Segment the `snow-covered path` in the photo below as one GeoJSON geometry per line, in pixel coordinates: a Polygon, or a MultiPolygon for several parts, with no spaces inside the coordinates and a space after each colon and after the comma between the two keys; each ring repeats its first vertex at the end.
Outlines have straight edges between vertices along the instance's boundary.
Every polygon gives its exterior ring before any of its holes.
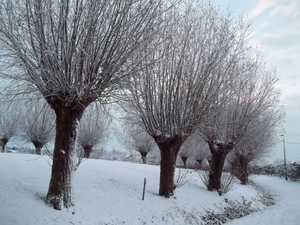
{"type": "Polygon", "coordinates": [[[265,210],[254,213],[240,219],[236,219],[227,223],[227,224],[232,225],[246,225],[261,224],[280,225],[284,224],[291,225],[300,225],[300,182],[285,181],[284,179],[274,177],[262,176],[258,176],[254,178],[254,182],[260,186],[264,187],[274,196],[276,200],[276,205],[268,207],[265,210]]]}

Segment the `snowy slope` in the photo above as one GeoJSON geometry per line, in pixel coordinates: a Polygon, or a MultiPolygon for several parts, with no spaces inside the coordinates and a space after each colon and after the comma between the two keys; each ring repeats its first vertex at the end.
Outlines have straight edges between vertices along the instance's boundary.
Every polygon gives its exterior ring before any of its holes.
{"type": "Polygon", "coordinates": [[[260,194],[253,186],[239,186],[234,190],[220,197],[217,193],[207,191],[197,173],[193,173],[193,179],[187,184],[175,192],[175,197],[168,199],[158,196],[159,167],[147,165],[90,159],[83,162],[75,173],[74,188],[76,206],[70,210],[57,211],[45,204],[44,200],[50,179],[51,161],[47,156],[38,157],[34,155],[13,154],[3,153],[0,157],[0,202],[1,206],[0,225],[21,224],[36,225],[55,224],[61,225],[74,224],[94,225],[99,224],[170,224],[174,225],[191,224],[213,224],[214,218],[203,220],[203,216],[208,214],[213,215],[223,212],[228,206],[227,202],[251,202],[251,207],[264,210],[252,214],[246,217],[229,222],[229,224],[266,224],[299,224],[300,219],[299,215],[300,209],[299,199],[300,189],[300,184],[276,178],[259,176],[255,178],[256,182],[277,192],[277,205],[268,207],[258,201],[260,194]],[[143,183],[145,177],[147,178],[146,194],[144,202],[141,200],[143,183]]]}
{"type": "Polygon", "coordinates": [[[244,218],[238,219],[228,223],[228,224],[233,225],[237,225],[244,224],[242,225],[264,224],[268,224],[277,225],[281,224],[294,225],[300,225],[300,183],[296,182],[286,181],[283,179],[272,177],[262,176],[258,176],[255,180],[256,183],[264,187],[268,190],[274,194],[277,201],[276,205],[269,207],[262,211],[254,213],[244,218]]]}

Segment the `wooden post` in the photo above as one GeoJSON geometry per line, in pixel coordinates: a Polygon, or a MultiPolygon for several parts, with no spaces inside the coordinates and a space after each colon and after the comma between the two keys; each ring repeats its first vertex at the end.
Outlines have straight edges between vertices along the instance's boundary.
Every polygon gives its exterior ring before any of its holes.
{"type": "Polygon", "coordinates": [[[143,200],[144,200],[145,194],[146,182],[146,178],[144,178],[143,192],[142,199],[143,200]]]}

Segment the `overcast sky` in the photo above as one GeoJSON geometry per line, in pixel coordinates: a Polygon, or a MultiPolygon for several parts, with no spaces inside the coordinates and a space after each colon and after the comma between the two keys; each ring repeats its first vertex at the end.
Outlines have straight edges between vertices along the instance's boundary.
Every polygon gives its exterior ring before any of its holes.
{"type": "MultiPolygon", "coordinates": [[[[285,121],[283,125],[285,131],[286,151],[287,160],[291,162],[300,161],[300,0],[215,0],[216,4],[220,5],[221,9],[229,6],[234,12],[234,16],[242,15],[250,21],[253,38],[253,42],[260,47],[263,52],[266,61],[268,65],[276,67],[279,80],[278,85],[282,91],[281,100],[286,112],[285,121]]],[[[283,147],[282,136],[278,135],[278,139],[279,143],[274,147],[274,152],[271,156],[271,161],[278,159],[283,159],[283,147]]]]}

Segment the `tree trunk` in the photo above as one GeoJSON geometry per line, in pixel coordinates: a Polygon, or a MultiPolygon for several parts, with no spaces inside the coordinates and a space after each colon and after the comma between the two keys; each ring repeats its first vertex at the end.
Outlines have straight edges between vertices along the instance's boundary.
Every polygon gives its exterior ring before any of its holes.
{"type": "Polygon", "coordinates": [[[213,142],[210,142],[209,145],[212,156],[210,173],[209,176],[209,181],[208,190],[214,190],[218,191],[219,195],[222,195],[221,186],[221,180],[222,172],[224,165],[225,159],[228,153],[233,149],[234,145],[230,143],[231,144],[223,145],[219,145],[217,148],[211,144],[213,142]]]}
{"type": "Polygon", "coordinates": [[[53,205],[54,209],[61,210],[62,207],[68,208],[73,206],[74,202],[72,194],[72,183],[73,175],[75,167],[75,143],[77,131],[77,126],[80,119],[84,110],[78,107],[71,105],[65,106],[60,102],[56,105],[52,105],[52,107],[55,111],[56,115],[56,133],[54,150],[53,154],[53,158],[52,173],[47,196],[47,202],[53,205]]]}
{"type": "Polygon", "coordinates": [[[240,178],[239,178],[242,185],[246,185],[248,182],[248,161],[246,157],[242,155],[238,155],[239,164],[240,172],[240,178]]]}
{"type": "Polygon", "coordinates": [[[43,146],[43,144],[39,141],[32,141],[32,142],[35,147],[35,151],[37,155],[41,155],[41,150],[43,146]]]}
{"type": "Polygon", "coordinates": [[[4,154],[6,147],[6,146],[9,140],[7,137],[2,137],[4,138],[1,138],[0,142],[1,140],[1,146],[2,148],[1,150],[4,154]]]}
{"type": "Polygon", "coordinates": [[[187,157],[183,156],[181,158],[183,162],[184,166],[184,168],[187,168],[187,157]]]}
{"type": "Polygon", "coordinates": [[[159,194],[160,196],[164,196],[167,198],[173,196],[174,192],[174,177],[176,161],[177,155],[183,142],[181,137],[176,137],[178,136],[174,137],[174,138],[163,141],[164,142],[156,141],[156,142],[160,150],[161,155],[160,170],[160,175],[159,194]]]}
{"type": "Polygon", "coordinates": [[[88,145],[87,145],[83,147],[84,151],[84,156],[85,158],[89,158],[92,151],[92,146],[88,145]]]}
{"type": "Polygon", "coordinates": [[[215,190],[219,192],[220,194],[221,188],[221,179],[224,163],[227,153],[222,151],[218,152],[212,152],[212,161],[211,168],[209,176],[209,181],[208,190],[215,190]]]}
{"type": "Polygon", "coordinates": [[[250,161],[249,160],[246,156],[242,155],[243,154],[236,153],[233,162],[230,164],[232,164],[231,169],[231,173],[235,175],[240,181],[242,185],[244,185],[248,184],[248,179],[249,175],[248,170],[248,165],[250,161]]]}
{"type": "Polygon", "coordinates": [[[236,155],[235,156],[232,162],[228,162],[231,164],[231,174],[232,174],[238,178],[239,180],[241,175],[240,172],[240,167],[239,162],[236,155]]]}
{"type": "Polygon", "coordinates": [[[143,164],[147,164],[147,156],[148,152],[140,152],[142,161],[143,161],[143,164]]]}
{"type": "Polygon", "coordinates": [[[242,171],[241,178],[241,184],[244,185],[248,184],[248,163],[246,158],[245,157],[241,157],[240,159],[241,169],[242,170],[241,173],[242,171]]]}
{"type": "Polygon", "coordinates": [[[177,154],[179,150],[173,147],[174,148],[169,148],[161,151],[160,174],[160,178],[159,195],[168,198],[174,194],[174,180],[175,166],[177,154]]]}

